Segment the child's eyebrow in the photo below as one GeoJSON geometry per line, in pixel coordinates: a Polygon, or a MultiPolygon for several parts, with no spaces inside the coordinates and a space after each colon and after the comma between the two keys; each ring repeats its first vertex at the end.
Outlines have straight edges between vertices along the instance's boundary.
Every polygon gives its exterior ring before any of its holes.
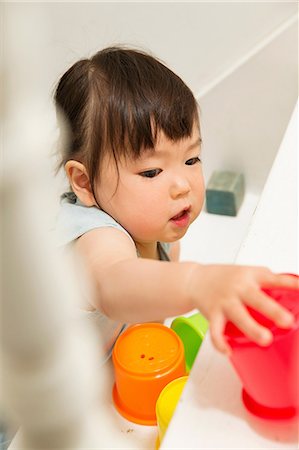
{"type": "Polygon", "coordinates": [[[198,137],[194,143],[190,144],[190,146],[186,149],[187,151],[191,150],[196,147],[202,144],[202,140],[201,137],[198,137]]]}

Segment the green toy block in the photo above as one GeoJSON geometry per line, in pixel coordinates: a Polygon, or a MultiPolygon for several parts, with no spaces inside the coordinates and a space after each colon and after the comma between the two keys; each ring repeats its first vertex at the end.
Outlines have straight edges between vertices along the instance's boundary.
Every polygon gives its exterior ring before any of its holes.
{"type": "Polygon", "coordinates": [[[206,191],[206,209],[208,213],[232,216],[236,216],[244,198],[245,186],[244,178],[243,174],[226,171],[214,171],[208,183],[206,191]]]}

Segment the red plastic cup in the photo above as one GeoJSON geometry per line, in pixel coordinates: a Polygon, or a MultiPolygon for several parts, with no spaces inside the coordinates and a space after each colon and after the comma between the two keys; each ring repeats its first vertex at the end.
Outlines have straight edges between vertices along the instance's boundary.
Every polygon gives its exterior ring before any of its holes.
{"type": "Polygon", "coordinates": [[[252,413],[260,417],[270,419],[287,419],[297,415],[299,407],[299,397],[298,378],[299,372],[298,361],[299,339],[299,289],[281,288],[262,289],[266,293],[295,315],[295,322],[291,328],[287,329],[279,328],[270,320],[253,309],[247,308],[257,322],[270,329],[274,337],[273,341],[269,346],[263,347],[251,341],[232,323],[228,322],[225,329],[225,334],[228,342],[232,349],[231,361],[243,384],[242,399],[247,409],[252,413]]]}

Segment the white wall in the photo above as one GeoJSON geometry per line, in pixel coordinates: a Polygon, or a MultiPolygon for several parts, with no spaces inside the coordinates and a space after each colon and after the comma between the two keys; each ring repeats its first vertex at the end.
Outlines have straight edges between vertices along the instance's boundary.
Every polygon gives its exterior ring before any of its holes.
{"type": "MultiPolygon", "coordinates": [[[[149,49],[171,66],[190,86],[197,95],[201,89],[215,77],[237,60],[284,21],[297,12],[299,6],[294,2],[200,2],[188,3],[182,2],[136,3],[132,2],[100,3],[39,3],[5,3],[5,20],[14,29],[14,24],[18,24],[13,31],[18,43],[18,53],[29,56],[33,49],[23,47],[19,28],[20,22],[25,24],[24,33],[31,35],[33,47],[38,41],[42,30],[47,34],[45,52],[36,63],[45,64],[43,74],[45,82],[55,82],[59,73],[63,72],[67,66],[79,58],[91,54],[102,47],[116,43],[127,43],[149,49]],[[32,23],[29,19],[36,15],[36,20],[32,23]]],[[[33,80],[38,74],[32,73],[33,80]]]]}
{"type": "Polygon", "coordinates": [[[297,24],[286,26],[286,30],[262,50],[243,64],[244,55],[249,55],[299,11],[297,2],[244,2],[209,2],[187,3],[183,2],[141,3],[128,2],[104,3],[4,3],[4,60],[8,68],[5,86],[16,100],[15,106],[37,92],[49,102],[59,76],[77,59],[88,56],[104,46],[123,43],[141,47],[151,51],[165,62],[186,81],[199,99],[202,112],[205,161],[205,172],[208,177],[213,168],[226,167],[245,172],[249,186],[260,189],[264,182],[297,96],[298,65],[297,60],[297,24]]]}
{"type": "Polygon", "coordinates": [[[207,180],[213,170],[229,169],[245,173],[247,187],[252,191],[260,192],[264,184],[284,134],[298,96],[298,21],[288,23],[279,36],[274,36],[270,42],[257,52],[199,99],[202,111],[203,155],[205,176],[207,180]]]}

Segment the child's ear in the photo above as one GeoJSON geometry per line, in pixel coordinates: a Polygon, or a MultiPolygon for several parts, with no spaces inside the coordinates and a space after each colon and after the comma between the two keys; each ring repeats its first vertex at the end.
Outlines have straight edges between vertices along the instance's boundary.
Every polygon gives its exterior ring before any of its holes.
{"type": "Polygon", "coordinates": [[[96,202],[93,195],[89,179],[85,166],[81,163],[77,161],[73,160],[68,160],[65,165],[65,171],[73,191],[79,199],[81,203],[82,203],[86,206],[95,206],[96,202]]]}

